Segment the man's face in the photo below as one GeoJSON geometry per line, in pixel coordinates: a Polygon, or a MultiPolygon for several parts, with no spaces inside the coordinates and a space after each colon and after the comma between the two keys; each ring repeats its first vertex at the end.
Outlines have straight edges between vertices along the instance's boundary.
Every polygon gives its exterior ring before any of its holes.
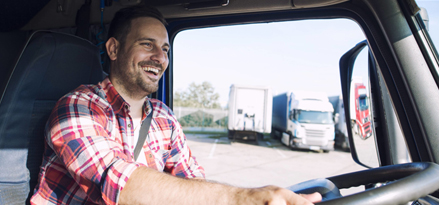
{"type": "Polygon", "coordinates": [[[116,88],[116,89],[121,88],[118,92],[123,92],[133,98],[138,99],[146,97],[147,95],[157,91],[159,79],[160,79],[167,67],[169,62],[168,56],[168,52],[170,48],[167,31],[163,24],[157,19],[149,17],[143,17],[131,20],[131,28],[126,38],[124,45],[121,45],[117,52],[117,54],[111,69],[111,77],[115,82],[112,81],[116,88]]]}

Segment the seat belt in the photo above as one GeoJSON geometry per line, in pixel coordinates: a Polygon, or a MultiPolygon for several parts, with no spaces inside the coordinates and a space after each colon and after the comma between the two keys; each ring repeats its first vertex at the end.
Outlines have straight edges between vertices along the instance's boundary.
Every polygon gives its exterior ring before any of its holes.
{"type": "Polygon", "coordinates": [[[151,122],[153,113],[153,108],[151,103],[150,102],[151,111],[145,120],[142,122],[141,127],[139,133],[139,138],[137,142],[136,146],[134,150],[134,158],[136,162],[144,143],[147,137],[151,122]]]}

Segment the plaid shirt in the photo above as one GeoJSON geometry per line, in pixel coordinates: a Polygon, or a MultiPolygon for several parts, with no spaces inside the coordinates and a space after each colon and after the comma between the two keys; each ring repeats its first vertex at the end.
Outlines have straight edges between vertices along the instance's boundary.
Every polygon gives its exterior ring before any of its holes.
{"type": "MultiPolygon", "coordinates": [[[[143,148],[147,164],[141,164],[133,159],[135,144],[133,122],[129,114],[130,107],[117,92],[107,77],[105,80],[97,85],[83,85],[60,99],[52,112],[46,127],[46,147],[41,168],[39,182],[30,203],[39,205],[48,204],[117,204],[120,192],[135,169],[140,166],[146,166],[161,171],[167,172],[175,176],[187,178],[204,177],[204,170],[196,161],[187,145],[185,136],[180,125],[171,110],[161,101],[154,99],[149,99],[154,109],[149,135],[143,148]]],[[[146,98],[144,112],[142,120],[150,113],[151,107],[146,98]]]]}

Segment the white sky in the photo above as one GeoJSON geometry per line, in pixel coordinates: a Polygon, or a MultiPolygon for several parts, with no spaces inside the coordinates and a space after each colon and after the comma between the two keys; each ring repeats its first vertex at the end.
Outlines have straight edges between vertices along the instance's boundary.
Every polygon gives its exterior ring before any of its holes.
{"type": "MultiPolygon", "coordinates": [[[[199,84],[204,81],[209,81],[220,95],[220,102],[224,105],[228,102],[229,87],[233,84],[271,86],[274,95],[291,90],[324,91],[330,96],[341,94],[339,75],[339,59],[347,51],[365,38],[360,28],[355,22],[345,19],[334,19],[332,20],[321,20],[286,22],[255,24],[190,30],[179,33],[174,42],[174,90],[179,91],[186,90],[191,81],[199,84]]],[[[439,45],[439,0],[418,0],[418,6],[427,8],[429,19],[430,37],[439,45]]],[[[359,58],[367,59],[363,53],[359,58]]]]}

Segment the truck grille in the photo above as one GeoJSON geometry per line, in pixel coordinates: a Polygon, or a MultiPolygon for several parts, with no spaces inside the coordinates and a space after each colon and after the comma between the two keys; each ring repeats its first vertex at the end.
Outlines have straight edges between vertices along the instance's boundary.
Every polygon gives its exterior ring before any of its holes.
{"type": "Polygon", "coordinates": [[[306,129],[306,133],[307,137],[323,137],[325,136],[325,132],[326,131],[322,130],[306,129]]]}
{"type": "Polygon", "coordinates": [[[371,133],[370,124],[369,124],[365,126],[364,129],[366,133],[371,133]]]}

